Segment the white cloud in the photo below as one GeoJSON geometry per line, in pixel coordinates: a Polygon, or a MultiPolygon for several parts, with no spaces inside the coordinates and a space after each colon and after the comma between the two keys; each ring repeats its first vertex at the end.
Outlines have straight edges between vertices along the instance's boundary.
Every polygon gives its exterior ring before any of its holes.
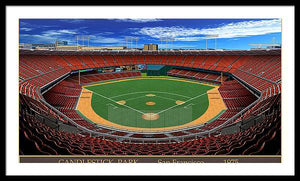
{"type": "Polygon", "coordinates": [[[155,38],[166,37],[175,37],[190,36],[197,35],[199,30],[195,29],[174,26],[172,27],[145,27],[140,29],[136,34],[138,34],[147,35],[155,38]]]}
{"type": "Polygon", "coordinates": [[[175,41],[198,41],[204,39],[203,37],[178,37],[180,38],[175,38],[175,41]]]}
{"type": "Polygon", "coordinates": [[[125,22],[140,23],[154,22],[163,21],[160,19],[149,19],[151,18],[147,19],[137,18],[133,19],[129,18],[124,18],[126,19],[114,19],[115,21],[120,22],[125,22]]]}
{"type": "Polygon", "coordinates": [[[112,43],[120,43],[124,41],[124,39],[110,37],[106,37],[98,34],[94,35],[90,35],[90,42],[93,43],[103,43],[107,44],[112,43]]]}
{"type": "MultiPolygon", "coordinates": [[[[76,29],[64,29],[52,30],[42,31],[42,32],[38,34],[22,33],[20,35],[20,39],[25,42],[34,42],[53,43],[57,40],[65,40],[69,42],[69,44],[76,44],[76,35],[84,35],[88,32],[86,32],[81,29],[85,29],[87,27],[81,28],[83,27],[76,29]]],[[[90,44],[95,43],[101,43],[105,44],[114,43],[123,43],[124,39],[120,38],[111,37],[107,37],[107,35],[111,35],[115,33],[112,32],[101,32],[103,33],[99,33],[92,35],[90,35],[90,44]]],[[[85,40],[85,43],[87,43],[87,40],[85,40]]],[[[80,40],[79,44],[82,41],[80,40]]]]}
{"type": "Polygon", "coordinates": [[[48,28],[57,27],[57,25],[49,25],[35,24],[30,23],[26,22],[20,20],[20,23],[19,24],[20,28],[28,28],[35,29],[48,28]]]}
{"type": "Polygon", "coordinates": [[[33,28],[29,28],[23,27],[24,28],[20,28],[20,30],[25,31],[29,31],[33,30],[33,28]]]}
{"type": "Polygon", "coordinates": [[[59,20],[59,21],[63,22],[76,24],[81,23],[85,21],[85,19],[63,19],[59,20]]]}
{"type": "Polygon", "coordinates": [[[41,32],[41,34],[20,34],[20,39],[25,42],[42,43],[54,43],[57,39],[64,40],[71,42],[75,41],[75,35],[79,33],[78,30],[75,29],[71,30],[66,29],[62,29],[60,30],[49,30],[41,32]]]}
{"type": "Polygon", "coordinates": [[[68,41],[68,44],[76,44],[76,41],[74,37],[62,37],[52,36],[48,36],[33,34],[20,34],[20,43],[44,43],[48,44],[55,43],[56,40],[61,40],[68,41]]]}
{"type": "Polygon", "coordinates": [[[76,30],[71,30],[63,29],[61,30],[49,30],[42,32],[42,35],[47,36],[56,36],[61,35],[59,36],[65,35],[72,34],[70,35],[78,34],[78,31],[76,30]]]}
{"type": "Polygon", "coordinates": [[[42,42],[54,43],[56,39],[57,38],[52,36],[48,36],[33,34],[20,34],[20,40],[21,38],[23,42],[20,43],[24,43],[26,42],[30,43],[28,42],[35,43],[44,43],[42,42]]]}
{"type": "Polygon", "coordinates": [[[24,22],[20,20],[19,24],[20,28],[22,26],[30,26],[30,24],[26,22],[24,22]]]}
{"type": "Polygon", "coordinates": [[[231,23],[214,28],[205,28],[201,29],[197,28],[188,28],[176,26],[170,27],[146,27],[142,28],[134,34],[147,35],[154,38],[167,37],[172,37],[176,39],[174,40],[181,41],[197,41],[203,39],[205,35],[217,34],[219,38],[231,38],[251,36],[257,35],[261,35],[278,32],[281,32],[281,23],[280,19],[274,19],[270,20],[248,21],[239,22],[235,23],[231,23]]]}
{"type": "Polygon", "coordinates": [[[273,20],[269,20],[251,21],[247,21],[235,23],[231,23],[217,28],[203,29],[202,28],[201,33],[206,34],[219,34],[219,38],[228,38],[243,37],[257,35],[262,35],[272,33],[281,32],[281,23],[280,19],[275,19],[273,20]]]}

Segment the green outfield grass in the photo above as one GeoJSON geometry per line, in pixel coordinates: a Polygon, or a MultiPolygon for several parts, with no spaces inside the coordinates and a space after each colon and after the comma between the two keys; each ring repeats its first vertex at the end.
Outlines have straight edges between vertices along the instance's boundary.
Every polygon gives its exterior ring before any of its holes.
{"type": "Polygon", "coordinates": [[[127,81],[113,81],[111,83],[100,85],[94,85],[86,87],[85,88],[93,92],[92,101],[92,107],[95,112],[102,117],[114,123],[125,126],[145,128],[158,128],[182,125],[183,124],[190,122],[201,116],[207,109],[209,104],[206,92],[214,87],[210,86],[173,80],[161,79],[145,79],[131,79],[127,81]],[[146,120],[141,117],[146,113],[157,113],[160,117],[155,120],[146,120]],[[186,102],[180,105],[176,104],[177,100],[186,102]],[[125,101],[127,102],[123,105],[116,103],[118,101],[125,101]],[[156,104],[150,106],[145,103],[152,102],[156,104]],[[150,97],[149,94],[156,95],[150,97]]]}

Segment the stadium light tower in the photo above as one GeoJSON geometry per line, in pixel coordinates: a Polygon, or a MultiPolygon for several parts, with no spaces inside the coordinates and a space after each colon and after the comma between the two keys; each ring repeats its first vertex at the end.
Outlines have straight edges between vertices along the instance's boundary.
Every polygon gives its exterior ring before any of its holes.
{"type": "Polygon", "coordinates": [[[160,44],[161,48],[162,50],[162,42],[164,41],[164,37],[160,37],[161,45],[160,44]]]}
{"type": "Polygon", "coordinates": [[[130,37],[126,36],[125,39],[125,46],[128,47],[128,45],[127,44],[130,39],[130,37]]]}
{"type": "Polygon", "coordinates": [[[258,49],[260,49],[264,46],[265,46],[273,47],[280,46],[280,44],[249,44],[250,46],[254,46],[258,49]]]}
{"type": "Polygon", "coordinates": [[[136,41],[136,49],[137,47],[137,41],[140,39],[138,37],[126,36],[125,39],[125,43],[127,47],[127,43],[131,42],[130,43],[130,48],[132,48],[132,45],[133,41],[136,41]]]}
{"type": "Polygon", "coordinates": [[[272,44],[276,44],[276,37],[272,37],[272,44]]]}
{"type": "Polygon", "coordinates": [[[171,49],[173,49],[173,45],[175,38],[174,37],[170,37],[169,36],[168,41],[171,42],[171,49]]]}
{"type": "Polygon", "coordinates": [[[160,37],[161,45],[162,48],[162,42],[166,42],[165,46],[166,44],[165,48],[166,46],[166,50],[168,46],[168,42],[172,42],[171,43],[173,49],[173,43],[175,39],[174,37],[160,37]]]}
{"type": "Polygon", "coordinates": [[[139,37],[134,37],[134,39],[136,42],[136,47],[135,47],[137,50],[137,43],[139,39],[139,37]]]}
{"type": "Polygon", "coordinates": [[[269,47],[279,47],[282,45],[278,43],[276,43],[276,37],[272,37],[272,43],[270,44],[249,44],[249,46],[254,46],[257,48],[255,49],[260,49],[264,46],[269,47]]]}
{"type": "Polygon", "coordinates": [[[90,36],[88,35],[86,36],[76,36],[76,40],[77,50],[78,48],[78,41],[81,40],[83,41],[83,45],[84,45],[84,41],[87,40],[88,42],[88,48],[89,46],[90,36]]]}
{"type": "Polygon", "coordinates": [[[162,48],[163,37],[160,37],[160,43],[161,41],[160,47],[162,48]]]}
{"type": "Polygon", "coordinates": [[[207,48],[207,39],[215,38],[215,50],[217,47],[217,37],[219,37],[219,35],[217,34],[212,34],[210,35],[205,35],[205,37],[204,37],[206,40],[206,50],[207,48]]]}

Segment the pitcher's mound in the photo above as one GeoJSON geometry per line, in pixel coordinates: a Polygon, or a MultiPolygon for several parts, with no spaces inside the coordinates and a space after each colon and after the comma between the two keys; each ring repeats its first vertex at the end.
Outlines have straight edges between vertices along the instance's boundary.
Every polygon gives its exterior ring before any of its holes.
{"type": "Polygon", "coordinates": [[[122,105],[126,104],[126,101],[124,100],[120,100],[122,101],[118,101],[115,103],[122,105]]]}
{"type": "Polygon", "coordinates": [[[156,120],[160,117],[159,114],[153,113],[146,113],[142,115],[142,118],[146,120],[156,120]]]}
{"type": "Polygon", "coordinates": [[[146,102],[146,105],[152,106],[156,104],[155,102],[146,102]]]}
{"type": "Polygon", "coordinates": [[[180,105],[186,103],[183,101],[178,100],[177,99],[176,104],[180,105]]]}
{"type": "Polygon", "coordinates": [[[153,97],[157,95],[152,94],[148,94],[145,96],[149,97],[153,97]]]}

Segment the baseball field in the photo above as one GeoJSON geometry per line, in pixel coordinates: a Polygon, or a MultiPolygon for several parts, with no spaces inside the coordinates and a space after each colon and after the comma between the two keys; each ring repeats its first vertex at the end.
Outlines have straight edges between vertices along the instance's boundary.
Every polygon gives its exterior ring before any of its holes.
{"type": "Polygon", "coordinates": [[[226,108],[218,91],[216,86],[180,78],[160,77],[150,78],[146,77],[142,78],[134,78],[119,80],[113,80],[105,82],[101,82],[86,86],[84,85],[76,110],[84,117],[91,122],[110,127],[115,127],[121,129],[145,131],[153,131],[174,129],[202,124],[212,121],[222,113],[226,108]]]}

